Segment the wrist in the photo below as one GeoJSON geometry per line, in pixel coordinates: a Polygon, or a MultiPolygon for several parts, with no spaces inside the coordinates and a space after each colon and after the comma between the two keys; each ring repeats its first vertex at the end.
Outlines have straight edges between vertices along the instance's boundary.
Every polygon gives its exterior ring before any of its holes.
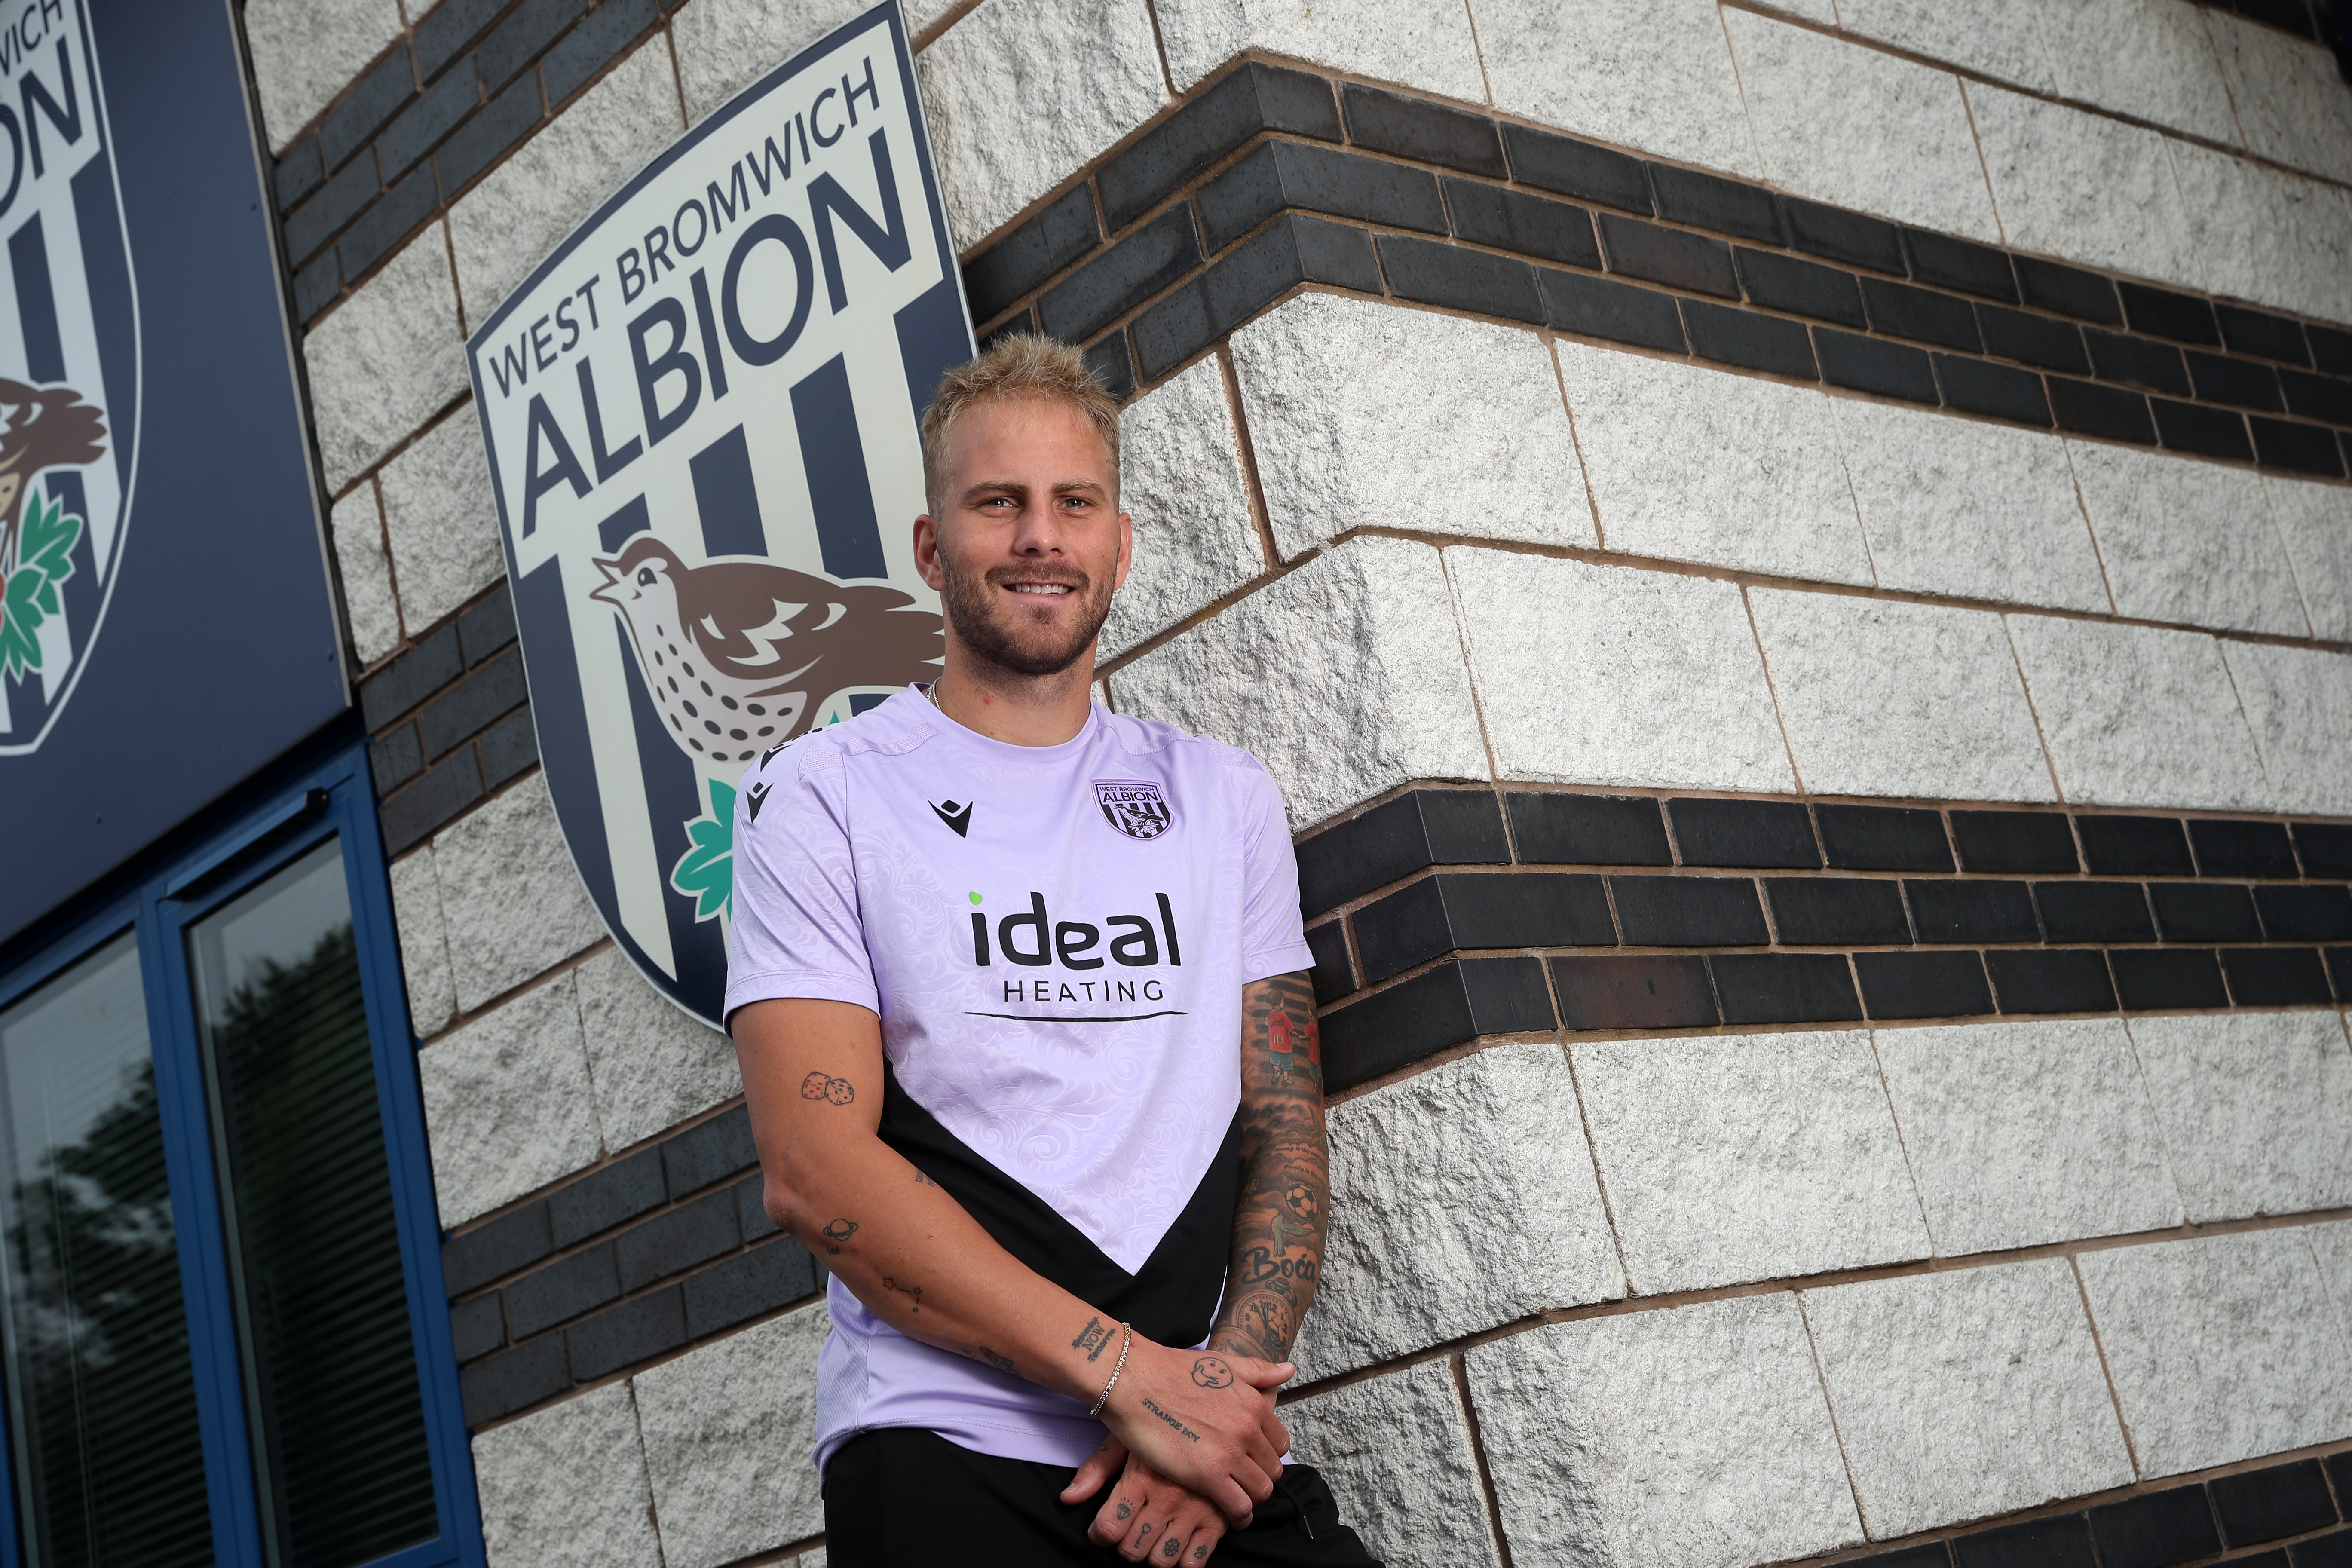
{"type": "Polygon", "coordinates": [[[1134,1347],[1135,1336],[1130,1323],[1120,1323],[1120,1348],[1099,1393],[1088,1412],[1090,1417],[1100,1417],[1108,1406],[1112,1396],[1129,1365],[1134,1347]]]}

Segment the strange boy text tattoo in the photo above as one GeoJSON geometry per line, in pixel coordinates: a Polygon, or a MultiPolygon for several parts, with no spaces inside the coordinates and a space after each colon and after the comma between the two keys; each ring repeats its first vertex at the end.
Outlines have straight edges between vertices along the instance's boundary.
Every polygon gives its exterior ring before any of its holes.
{"type": "Polygon", "coordinates": [[[1189,1440],[1198,1443],[1199,1438],[1198,1433],[1185,1426],[1176,1417],[1166,1411],[1147,1396],[1141,1402],[1143,1406],[1163,1423],[1189,1440]]]}

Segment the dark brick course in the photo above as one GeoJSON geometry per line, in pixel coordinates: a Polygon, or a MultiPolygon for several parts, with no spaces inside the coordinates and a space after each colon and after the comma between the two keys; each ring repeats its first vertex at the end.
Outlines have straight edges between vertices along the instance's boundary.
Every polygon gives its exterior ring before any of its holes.
{"type": "Polygon", "coordinates": [[[1545,300],[1548,323],[1560,331],[1678,353],[1685,352],[1686,344],[1675,296],[1608,279],[1538,268],[1538,283],[1545,300]]]}
{"type": "Polygon", "coordinates": [[[1706,960],[1717,986],[1724,1022],[1728,1025],[1856,1021],[1863,1016],[1847,959],[1833,954],[1714,954],[1706,960]]]}
{"type": "Polygon", "coordinates": [[[2074,872],[2080,869],[2074,836],[2064,816],[2045,813],[1954,810],[1949,816],[1962,869],[1979,873],[2074,872]]]}
{"type": "Polygon", "coordinates": [[[1540,259],[1598,270],[1601,259],[1590,214],[1582,208],[1471,180],[1449,177],[1442,181],[1443,194],[1457,237],[1473,243],[1514,251],[1540,259]]]}
{"type": "Polygon", "coordinates": [[[1920,942],[1933,944],[2037,942],[2041,936],[2026,883],[2004,880],[1906,880],[1903,886],[1920,942]]]}
{"type": "Polygon", "coordinates": [[[2243,417],[2234,412],[2173,401],[2160,397],[2150,397],[2149,404],[2160,445],[2169,449],[2238,461],[2251,461],[2253,454],[2243,417]]]}
{"type": "Polygon", "coordinates": [[[1941,815],[1932,810],[1820,803],[1811,808],[1828,866],[1844,869],[1948,872],[1955,867],[1941,815]]]}
{"type": "Polygon", "coordinates": [[[1790,257],[1743,247],[1734,247],[1735,268],[1750,300],[1757,304],[1857,329],[1868,327],[1856,279],[1850,273],[1790,257]]]}
{"type": "Polygon", "coordinates": [[[1341,89],[1342,110],[1350,138],[1356,145],[1418,162],[1437,163],[1470,174],[1505,179],[1509,172],[1495,122],[1484,116],[1349,82],[1341,89]]]}
{"type": "Polygon", "coordinates": [[[2091,368],[2081,329],[2069,321],[1982,302],[1976,307],[1978,323],[1987,353],[2043,368],[2078,375],[2089,374],[2091,368]]]}
{"type": "Polygon", "coordinates": [[[1701,798],[1671,798],[1665,805],[1684,865],[1811,869],[1822,865],[1811,823],[1802,806],[1777,802],[1701,798]]]}
{"type": "Polygon", "coordinates": [[[1391,289],[1402,299],[1538,324],[1546,319],[1531,267],[1523,261],[1441,243],[1383,234],[1376,239],[1381,264],[1391,289]]]}
{"type": "Polygon", "coordinates": [[[2105,1568],[2168,1568],[2219,1552],[2221,1543],[2203,1487],[2187,1486],[2135,1497],[2089,1510],[2090,1526],[2105,1568]]]}
{"type": "Polygon", "coordinates": [[[1728,245],[1685,231],[1664,228],[1603,212],[1596,215],[1603,249],[1612,271],[1687,290],[1736,300],[1739,293],[1728,245]]]}
{"type": "Polygon", "coordinates": [[[2009,255],[1994,247],[1927,231],[1908,228],[1901,233],[1902,244],[1914,279],[1990,300],[2013,303],[2020,298],[2009,255]]]}
{"type": "Polygon", "coordinates": [[[1753,883],[1746,879],[1686,877],[1618,876],[1607,879],[1624,942],[1629,945],[1701,947],[1766,945],[1770,941],[1753,883]]]}
{"type": "Polygon", "coordinates": [[[2231,1547],[2264,1542],[2322,1529],[2337,1522],[2336,1510],[2319,1461],[2308,1459],[2212,1479],[2207,1488],[2225,1541],[2231,1547]]]}
{"type": "Polygon", "coordinates": [[[1798,322],[1695,300],[1682,301],[1683,316],[1693,353],[1702,358],[1809,381],[1819,377],[1807,328],[1798,322]]]}
{"type": "Polygon", "coordinates": [[[1812,332],[1822,378],[1832,384],[1933,405],[1940,401],[1930,354],[1917,348],[1818,326],[1812,332]]]}
{"type": "Polygon", "coordinates": [[[1777,203],[1770,193],[1755,186],[1688,169],[1654,163],[1648,165],[1657,215],[1665,220],[1775,245],[1784,243],[1777,203]]]}
{"type": "Polygon", "coordinates": [[[1972,952],[1857,952],[1853,961],[1865,1007],[1873,1019],[1897,1019],[1984,1015],[1995,1010],[1980,957],[1972,952]]]}
{"type": "Polygon", "coordinates": [[[1974,311],[1969,303],[1949,295],[1867,277],[1861,279],[1861,289],[1873,330],[1885,334],[1975,353],[1982,348],[1974,311]]]}
{"type": "Polygon", "coordinates": [[[1557,1024],[1540,959],[1513,957],[1463,960],[1447,963],[1323,1016],[1321,1026],[1328,1087],[1335,1090],[1349,1088],[1478,1036],[1552,1029],[1557,1024]]]}
{"type": "Polygon", "coordinates": [[[1994,949],[1983,955],[2003,1014],[2097,1012],[2114,1011],[2118,1004],[2104,954],[2095,949],[1994,949]]]}
{"type": "Polygon", "coordinates": [[[1252,62],[1224,78],[1106,164],[1097,176],[1106,214],[1114,229],[1124,227],[1190,179],[1264,131],[1280,131],[1337,142],[1343,133],[1330,83],[1320,78],[1252,62]]]}
{"type": "Polygon", "coordinates": [[[2181,820],[2173,818],[2111,816],[2077,816],[2074,822],[2082,842],[2084,868],[2095,875],[2156,875],[2193,876],[2196,869],[2181,820]]]}
{"type": "Polygon", "coordinates": [[[1646,216],[1654,210],[1643,166],[1638,160],[1616,152],[1520,125],[1506,124],[1502,132],[1515,179],[1537,188],[1646,216]]]}
{"type": "Polygon", "coordinates": [[[1574,1029],[1671,1028],[1712,1026],[1719,1018],[1705,959],[1695,955],[1614,955],[1552,958],[1550,968],[1563,1027],[1574,1029]]]}
{"type": "Polygon", "coordinates": [[[1651,797],[1570,795],[1513,791],[1506,795],[1511,832],[1521,862],[1583,865],[1669,865],[1672,858],[1657,801],[1651,797]]]}
{"type": "Polygon", "coordinates": [[[1496,795],[1488,791],[1415,790],[1301,841],[1297,849],[1304,909],[1312,916],[1432,865],[1505,864],[1510,858],[1496,795]]]}
{"type": "Polygon", "coordinates": [[[1825,877],[1764,879],[1764,886],[1778,942],[1790,945],[1860,945],[1908,944],[1911,937],[1899,887],[1892,880],[1825,877]]]}

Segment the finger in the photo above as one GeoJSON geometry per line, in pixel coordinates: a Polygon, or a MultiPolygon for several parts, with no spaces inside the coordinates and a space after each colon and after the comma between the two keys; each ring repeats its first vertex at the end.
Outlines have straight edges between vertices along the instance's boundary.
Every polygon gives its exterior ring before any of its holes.
{"type": "Polygon", "coordinates": [[[1230,1360],[1242,1382],[1260,1390],[1270,1390],[1278,1387],[1296,1374],[1296,1364],[1290,1362],[1270,1363],[1248,1357],[1231,1357],[1230,1360]]]}
{"type": "Polygon", "coordinates": [[[1059,1500],[1066,1504],[1075,1504],[1091,1497],[1121,1470],[1127,1460],[1127,1450],[1117,1436],[1107,1436],[1104,1441],[1079,1467],[1059,1500]]]}
{"type": "Polygon", "coordinates": [[[1088,1530],[1088,1538],[1099,1546],[1117,1546],[1131,1532],[1137,1513],[1143,1504],[1143,1498],[1123,1478],[1105,1501],[1088,1530]]]}
{"type": "MultiPolygon", "coordinates": [[[[1255,1500],[1237,1479],[1228,1476],[1213,1482],[1205,1497],[1217,1509],[1230,1527],[1236,1530],[1248,1528],[1254,1515],[1255,1500]]],[[[1272,1494],[1271,1483],[1266,1483],[1265,1496],[1272,1494]]]]}

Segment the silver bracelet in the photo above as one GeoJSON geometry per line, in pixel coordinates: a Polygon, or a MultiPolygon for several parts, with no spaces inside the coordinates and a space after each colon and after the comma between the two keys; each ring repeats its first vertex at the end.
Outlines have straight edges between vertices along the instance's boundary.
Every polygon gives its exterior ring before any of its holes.
{"type": "Polygon", "coordinates": [[[1100,1396],[1088,1413],[1089,1418],[1098,1416],[1106,1405],[1128,1360],[1133,1339],[1131,1324],[1122,1322],[1121,1326],[1125,1332],[1120,1354],[1100,1396]]]}

